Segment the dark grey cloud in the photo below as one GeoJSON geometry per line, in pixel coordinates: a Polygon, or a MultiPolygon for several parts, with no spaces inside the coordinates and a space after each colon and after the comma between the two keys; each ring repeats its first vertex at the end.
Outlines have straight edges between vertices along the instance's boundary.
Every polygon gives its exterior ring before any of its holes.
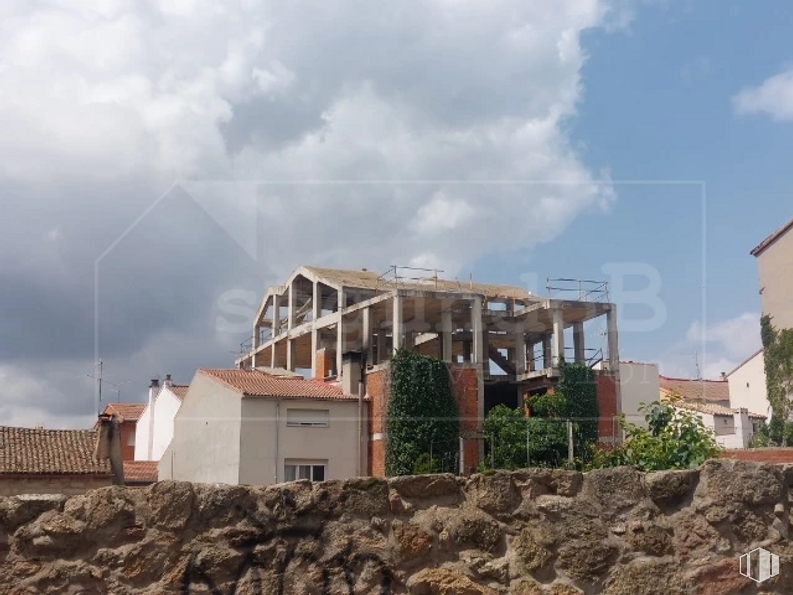
{"type": "Polygon", "coordinates": [[[130,0],[58,2],[46,0],[36,3],[6,2],[0,14],[0,234],[0,423],[88,424],[93,410],[94,319],[98,307],[98,347],[109,381],[122,383],[122,396],[142,400],[149,377],[169,372],[187,382],[197,367],[230,365],[265,287],[301,263],[384,269],[393,263],[438,266],[453,276],[463,264],[488,253],[551,240],[575,217],[614,199],[609,180],[583,166],[567,136],[565,121],[574,116],[581,96],[582,31],[609,23],[609,1],[591,0],[544,5],[508,0],[492,3],[461,3],[424,0],[388,5],[333,1],[314,5],[190,0],[137,3],[130,0]],[[533,180],[528,186],[460,184],[449,180],[533,180]],[[100,255],[98,297],[95,302],[95,264],[100,255]],[[316,184],[323,180],[352,180],[350,184],[316,184]],[[526,217],[502,217],[505,212],[532,213],[526,217]]]}

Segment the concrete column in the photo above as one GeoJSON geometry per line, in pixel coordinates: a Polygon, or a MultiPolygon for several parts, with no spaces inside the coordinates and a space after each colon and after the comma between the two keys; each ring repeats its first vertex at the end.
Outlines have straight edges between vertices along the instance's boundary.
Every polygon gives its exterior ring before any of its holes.
{"type": "Polygon", "coordinates": [[[272,336],[275,337],[280,334],[280,302],[281,298],[278,294],[274,294],[273,297],[272,329],[272,336]]]}
{"type": "Polygon", "coordinates": [[[483,323],[482,310],[482,300],[480,296],[472,300],[471,316],[472,338],[472,361],[475,363],[483,363],[486,361],[484,349],[483,323]]]}
{"type": "Polygon", "coordinates": [[[515,346],[514,350],[515,356],[514,363],[516,370],[516,374],[520,375],[526,372],[527,367],[526,346],[525,334],[522,332],[516,332],[515,337],[515,346]]]}
{"type": "Polygon", "coordinates": [[[276,349],[277,343],[273,339],[271,347],[271,359],[270,366],[273,368],[277,367],[278,362],[277,358],[276,349]]]}
{"type": "Polygon", "coordinates": [[[378,329],[377,336],[377,363],[379,364],[384,362],[386,358],[387,346],[387,339],[386,330],[382,326],[378,329]]]}
{"type": "Polygon", "coordinates": [[[584,326],[583,322],[577,322],[573,324],[574,354],[574,359],[576,363],[584,363],[586,358],[585,349],[585,343],[584,326]]]}
{"type": "Polygon", "coordinates": [[[551,335],[544,335],[542,340],[543,352],[543,369],[552,367],[552,356],[551,335]]]}
{"type": "Polygon", "coordinates": [[[320,287],[318,282],[313,282],[312,301],[312,305],[313,321],[319,319],[321,315],[321,294],[320,287]]]}
{"type": "Polygon", "coordinates": [[[288,338],[286,340],[286,361],[285,366],[287,370],[294,371],[295,369],[295,352],[294,339],[288,338]]]}
{"type": "Polygon", "coordinates": [[[314,326],[311,333],[311,367],[312,373],[311,377],[316,378],[317,373],[317,369],[316,358],[317,352],[320,348],[319,341],[319,330],[314,326]]]}
{"type": "Polygon", "coordinates": [[[392,329],[393,335],[393,348],[394,352],[403,347],[404,322],[403,313],[403,297],[395,294],[393,301],[392,329]]]}
{"type": "Polygon", "coordinates": [[[252,369],[255,369],[257,364],[257,357],[256,350],[259,346],[259,340],[260,330],[258,324],[255,324],[253,330],[252,338],[251,361],[251,365],[252,369]]]}
{"type": "Polygon", "coordinates": [[[288,312],[287,319],[287,328],[291,330],[294,326],[294,322],[296,310],[295,304],[296,302],[296,293],[294,290],[294,280],[289,286],[287,300],[288,298],[287,305],[288,312]]]}
{"type": "Polygon", "coordinates": [[[440,340],[441,346],[441,359],[446,362],[452,362],[452,339],[453,325],[451,308],[448,309],[444,309],[442,313],[441,334],[440,340]]]}
{"type": "Polygon", "coordinates": [[[617,321],[617,305],[611,304],[610,310],[606,313],[607,321],[607,336],[608,354],[609,368],[613,371],[618,370],[619,364],[618,336],[617,321]]]}
{"type": "Polygon", "coordinates": [[[361,331],[362,341],[362,352],[365,358],[367,365],[371,365],[373,362],[373,342],[371,318],[371,309],[367,307],[362,311],[362,327],[361,331]]]}
{"type": "Polygon", "coordinates": [[[341,378],[342,373],[341,369],[343,360],[343,354],[345,346],[344,329],[343,318],[340,313],[337,325],[336,350],[336,370],[335,370],[337,379],[341,378]]]}
{"type": "Polygon", "coordinates": [[[555,306],[552,310],[553,334],[551,346],[552,356],[552,367],[557,367],[562,359],[564,358],[564,351],[565,347],[564,342],[564,329],[563,314],[561,308],[555,306]]]}

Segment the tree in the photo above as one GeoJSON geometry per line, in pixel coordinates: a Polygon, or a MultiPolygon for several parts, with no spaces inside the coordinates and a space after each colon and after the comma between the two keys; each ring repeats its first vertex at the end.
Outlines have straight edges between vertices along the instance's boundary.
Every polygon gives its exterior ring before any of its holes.
{"type": "Polygon", "coordinates": [[[390,371],[390,395],[387,408],[386,430],[387,434],[385,460],[386,474],[391,476],[412,474],[417,467],[421,471],[431,468],[440,471],[455,471],[454,463],[459,449],[459,432],[458,409],[452,393],[448,367],[441,360],[405,350],[399,350],[392,356],[390,371]],[[422,464],[416,467],[420,459],[422,464]]]}
{"type": "Polygon", "coordinates": [[[764,349],[764,362],[768,400],[772,408],[772,417],[769,427],[769,437],[772,442],[786,446],[793,435],[793,424],[790,420],[791,406],[791,394],[793,394],[793,329],[777,329],[773,326],[770,316],[764,315],[761,319],[761,336],[764,349]]]}
{"type": "Polygon", "coordinates": [[[700,417],[692,412],[675,408],[668,404],[655,402],[648,405],[642,405],[640,410],[645,412],[648,429],[639,427],[634,424],[621,421],[626,437],[622,445],[610,451],[596,453],[591,467],[603,467],[623,465],[631,465],[645,471],[672,469],[685,469],[697,467],[705,461],[718,455],[720,448],[713,435],[704,425],[700,417]]]}
{"type": "Polygon", "coordinates": [[[530,466],[562,466],[566,460],[568,445],[566,421],[557,419],[527,418],[521,408],[510,408],[504,405],[497,405],[488,414],[483,424],[483,429],[486,439],[490,441],[490,452],[480,464],[481,469],[515,469],[530,466]]]}

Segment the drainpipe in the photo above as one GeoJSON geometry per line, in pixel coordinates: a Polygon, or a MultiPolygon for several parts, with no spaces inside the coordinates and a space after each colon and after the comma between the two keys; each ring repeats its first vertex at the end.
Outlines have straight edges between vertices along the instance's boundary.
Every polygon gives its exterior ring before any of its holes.
{"type": "Polygon", "coordinates": [[[279,454],[279,441],[280,409],[280,405],[281,401],[279,398],[276,402],[275,423],[275,444],[274,455],[275,459],[274,464],[274,483],[278,484],[278,476],[279,454]]]}

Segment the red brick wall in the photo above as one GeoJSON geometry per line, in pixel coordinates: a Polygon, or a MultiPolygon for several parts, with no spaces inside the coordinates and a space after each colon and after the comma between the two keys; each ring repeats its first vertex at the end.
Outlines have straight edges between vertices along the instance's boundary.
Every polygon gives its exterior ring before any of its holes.
{"type": "Polygon", "coordinates": [[[453,395],[457,404],[460,418],[460,432],[463,437],[464,464],[466,473],[474,472],[479,462],[479,444],[478,439],[473,437],[478,429],[478,369],[458,367],[452,365],[450,369],[450,376],[453,395]]]}
{"type": "Polygon", "coordinates": [[[320,348],[315,354],[316,369],[315,378],[320,379],[325,379],[332,368],[331,363],[331,354],[326,348],[320,348]]]}
{"type": "MultiPolygon", "coordinates": [[[[475,434],[478,428],[478,385],[477,370],[472,368],[460,368],[452,366],[451,371],[452,392],[458,407],[460,418],[460,431],[463,436],[470,435],[470,439],[465,437],[463,447],[466,472],[473,472],[478,464],[479,444],[475,434]]],[[[375,434],[385,434],[385,416],[388,398],[388,369],[381,369],[367,374],[367,393],[370,398],[370,414],[368,422],[368,433],[370,437],[368,444],[368,474],[375,476],[385,476],[385,440],[372,440],[375,434]]]]}
{"type": "Polygon", "coordinates": [[[758,449],[734,450],[726,450],[722,452],[721,457],[748,461],[752,461],[776,464],[789,463],[793,463],[793,448],[760,448],[758,449]]]}
{"type": "Polygon", "coordinates": [[[597,400],[599,409],[598,434],[600,448],[610,448],[612,444],[612,438],[615,433],[615,423],[613,419],[617,414],[617,390],[615,378],[611,375],[606,373],[600,372],[595,375],[597,390],[597,400]]]}
{"type": "Polygon", "coordinates": [[[134,437],[137,421],[124,421],[120,427],[120,435],[122,455],[122,461],[129,461],[134,460],[134,456],[135,448],[134,441],[132,445],[128,445],[130,436],[134,437]]]}

